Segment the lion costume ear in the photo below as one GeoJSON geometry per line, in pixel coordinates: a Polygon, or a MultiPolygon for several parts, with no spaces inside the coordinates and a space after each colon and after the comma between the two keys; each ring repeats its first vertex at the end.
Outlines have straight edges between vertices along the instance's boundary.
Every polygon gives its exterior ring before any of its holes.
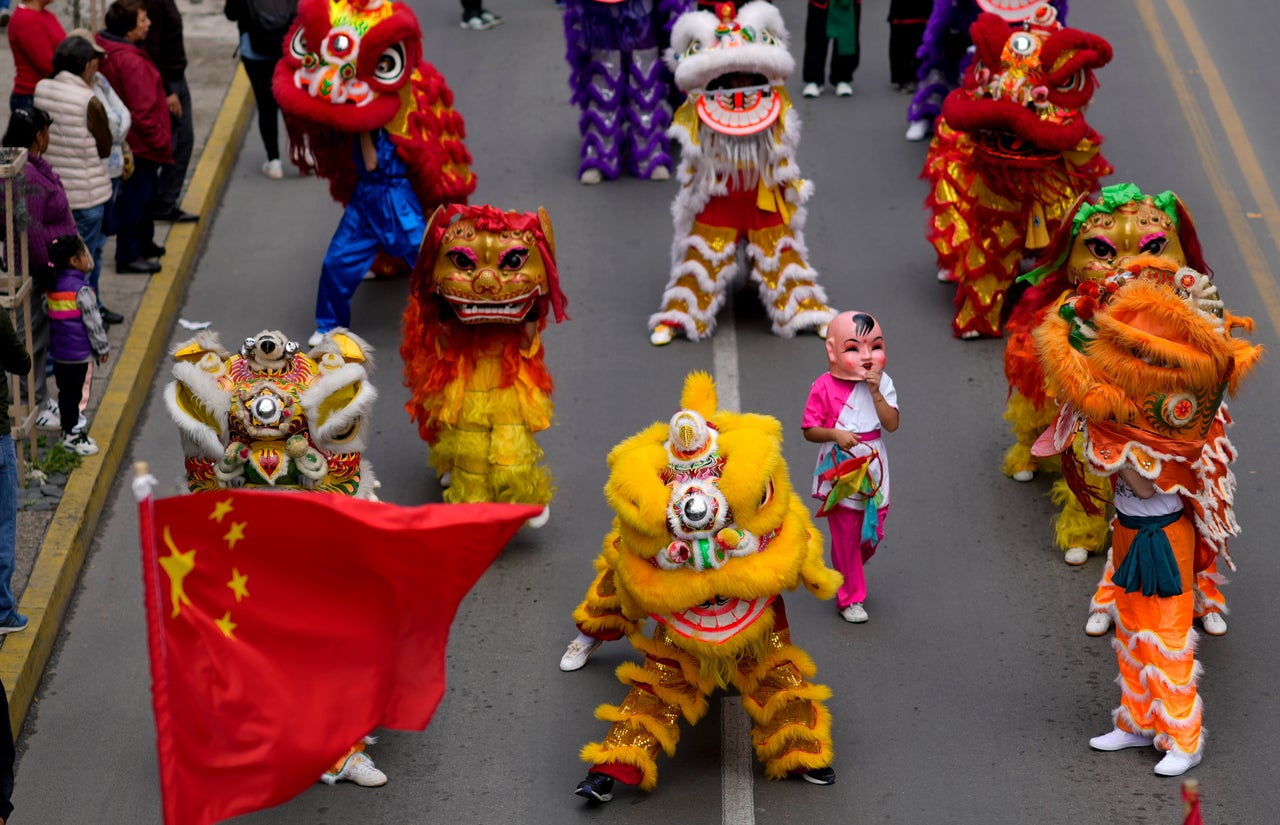
{"type": "Polygon", "coordinates": [[[718,407],[718,398],[713,378],[708,373],[701,371],[696,371],[689,374],[686,379],[681,399],[681,408],[699,413],[705,419],[709,421],[716,414],[718,407]]]}
{"type": "Polygon", "coordinates": [[[556,251],[554,233],[551,220],[548,212],[545,207],[539,206],[537,212],[540,225],[548,247],[553,257],[556,251]]]}

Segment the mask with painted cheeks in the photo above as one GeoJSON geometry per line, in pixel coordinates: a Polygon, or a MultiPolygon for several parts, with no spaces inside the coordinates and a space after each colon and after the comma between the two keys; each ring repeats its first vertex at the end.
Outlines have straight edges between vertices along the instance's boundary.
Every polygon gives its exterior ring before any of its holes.
{"type": "Polygon", "coordinates": [[[886,361],[885,345],[883,332],[877,320],[871,315],[855,311],[839,313],[829,324],[826,342],[830,373],[839,379],[857,381],[865,380],[870,369],[883,372],[886,361]]]}

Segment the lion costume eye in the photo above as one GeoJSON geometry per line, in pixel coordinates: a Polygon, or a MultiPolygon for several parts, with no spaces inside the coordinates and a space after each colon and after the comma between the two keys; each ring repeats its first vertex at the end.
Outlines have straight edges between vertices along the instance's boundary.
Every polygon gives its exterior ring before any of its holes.
{"type": "Polygon", "coordinates": [[[700,41],[695,39],[690,42],[683,52],[683,57],[688,57],[696,54],[701,51],[702,45],[700,41]]]}
{"type": "Polygon", "coordinates": [[[289,44],[290,54],[300,61],[307,57],[309,52],[305,40],[305,34],[304,27],[299,26],[289,44]]]}
{"type": "Polygon", "coordinates": [[[375,80],[385,83],[391,83],[400,79],[405,71],[406,63],[404,48],[402,44],[394,44],[386,49],[379,58],[374,71],[375,80]]]}
{"type": "Polygon", "coordinates": [[[1079,92],[1084,90],[1086,86],[1086,75],[1084,71],[1080,70],[1071,75],[1065,83],[1055,86],[1060,91],[1066,93],[1079,92]]]}
{"type": "Polygon", "coordinates": [[[529,251],[525,248],[515,248],[507,251],[503,256],[499,265],[501,269],[511,271],[519,270],[524,266],[529,256],[529,251]]]}

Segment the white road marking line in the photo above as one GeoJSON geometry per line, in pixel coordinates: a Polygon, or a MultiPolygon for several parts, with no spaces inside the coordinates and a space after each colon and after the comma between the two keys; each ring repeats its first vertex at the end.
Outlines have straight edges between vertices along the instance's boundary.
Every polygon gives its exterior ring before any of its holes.
{"type": "Polygon", "coordinates": [[[754,825],[753,758],[750,734],[751,722],[741,704],[740,697],[726,696],[721,701],[722,738],[722,825],[754,825]]]}
{"type": "MultiPolygon", "coordinates": [[[[751,724],[738,696],[725,696],[721,702],[722,734],[722,825],[754,825],[753,757],[750,734],[751,724]]],[[[713,337],[713,366],[720,410],[740,412],[739,366],[735,324],[733,317],[732,286],[725,302],[720,315],[724,322],[719,324],[713,337]]]]}
{"type": "Polygon", "coordinates": [[[723,323],[719,323],[712,338],[713,354],[713,375],[716,385],[720,409],[740,413],[739,372],[738,350],[735,324],[733,318],[733,286],[729,285],[725,303],[720,312],[723,323]]]}

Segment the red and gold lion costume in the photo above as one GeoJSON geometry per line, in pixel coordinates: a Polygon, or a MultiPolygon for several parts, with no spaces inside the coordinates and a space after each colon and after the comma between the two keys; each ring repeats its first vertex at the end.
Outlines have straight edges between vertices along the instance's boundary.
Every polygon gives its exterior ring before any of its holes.
{"type": "Polygon", "coordinates": [[[1158,547],[1140,542],[1142,530],[1118,521],[1113,527],[1115,647],[1120,671],[1121,703],[1113,715],[1120,734],[1152,739],[1158,749],[1182,753],[1192,765],[1199,761],[1202,707],[1197,691],[1194,575],[1220,554],[1229,562],[1225,540],[1239,531],[1231,510],[1231,476],[1222,457],[1215,458],[1225,440],[1218,411],[1225,393],[1232,393],[1261,358],[1261,348],[1232,336],[1234,329],[1252,329],[1252,322],[1225,312],[1207,276],[1163,259],[1139,255],[1126,270],[1099,281],[1087,281],[1036,329],[1034,337],[1049,392],[1062,404],[1056,423],[1036,444],[1037,454],[1064,453],[1064,470],[1073,490],[1088,509],[1097,497],[1074,468],[1073,443],[1079,437],[1084,461],[1093,472],[1109,476],[1130,470],[1153,485],[1157,494],[1177,494],[1184,510],[1158,526],[1169,549],[1162,572],[1158,547]],[[1173,576],[1167,588],[1155,584],[1160,572],[1173,576]]]}
{"type": "Polygon", "coordinates": [[[553,380],[545,364],[540,338],[550,316],[564,321],[566,300],[560,289],[551,221],[544,209],[534,213],[506,212],[491,206],[452,206],[439,208],[430,221],[412,277],[410,302],[404,314],[401,353],[405,361],[404,380],[413,397],[406,407],[431,449],[430,462],[447,486],[444,496],[447,502],[504,502],[549,505],[553,491],[549,472],[539,463],[543,453],[532,436],[551,425],[553,380]]]}
{"type": "Polygon", "coordinates": [[[706,373],[691,373],[686,380],[680,409],[669,422],[658,422],[614,447],[609,456],[610,476],[604,491],[616,515],[596,562],[597,576],[574,616],[580,629],[600,639],[626,637],[646,657],[643,664],[625,663],[617,669],[618,680],[632,688],[619,706],[600,705],[595,716],[613,724],[605,740],[584,746],[581,755],[594,772],[651,791],[656,785],[658,751],[675,754],[681,717],[693,725],[707,713],[712,691],[734,685],[753,724],[752,740],[767,777],[775,779],[831,766],[832,751],[827,687],[809,682],[817,670],[807,653],[792,644],[781,592],[803,586],[821,599],[832,599],[843,578],[824,565],[822,536],[789,481],[779,421],[768,416],[719,411],[714,383],[706,373]],[[656,621],[651,636],[641,629],[646,617],[656,621]]]}
{"type": "Polygon", "coordinates": [[[1093,72],[1111,61],[1111,46],[1099,36],[1060,25],[1052,6],[1044,5],[1028,20],[1012,27],[995,14],[981,14],[970,29],[976,53],[962,85],[946,98],[922,176],[931,185],[926,205],[931,215],[928,236],[936,251],[940,279],[956,281],[954,331],[959,338],[1000,337],[1005,295],[1019,273],[1021,261],[1048,245],[1051,235],[1079,195],[1096,189],[1099,179],[1113,171],[1099,151],[1102,139],[1084,119],[1083,111],[1097,87],[1093,72]]]}

